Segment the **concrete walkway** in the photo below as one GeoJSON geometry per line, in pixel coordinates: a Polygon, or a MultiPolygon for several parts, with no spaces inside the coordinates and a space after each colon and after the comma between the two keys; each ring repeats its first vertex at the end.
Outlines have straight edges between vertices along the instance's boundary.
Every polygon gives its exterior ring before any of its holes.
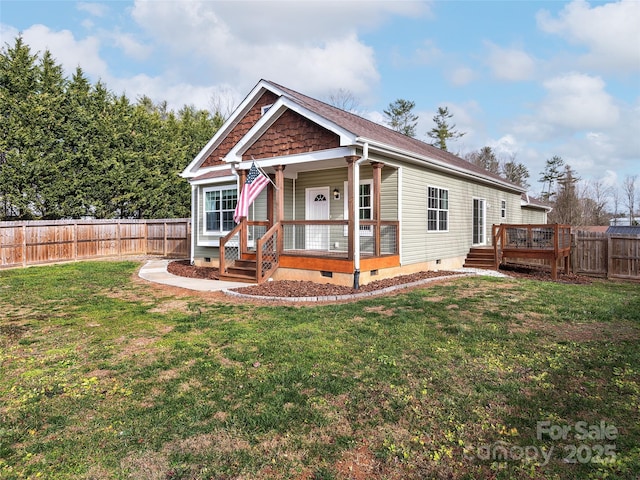
{"type": "Polygon", "coordinates": [[[139,276],[144,279],[153,282],[182,288],[199,291],[218,291],[253,285],[248,283],[234,282],[183,277],[174,275],[167,271],[167,264],[173,260],[161,259],[148,260],[139,270],[139,276]]]}

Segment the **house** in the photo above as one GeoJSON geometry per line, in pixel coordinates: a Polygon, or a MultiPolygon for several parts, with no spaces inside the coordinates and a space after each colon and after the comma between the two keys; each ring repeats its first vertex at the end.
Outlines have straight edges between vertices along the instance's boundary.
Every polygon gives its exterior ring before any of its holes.
{"type": "Polygon", "coordinates": [[[181,174],[190,181],[192,191],[192,262],[205,266],[219,266],[221,275],[261,282],[269,278],[318,281],[357,286],[379,279],[426,270],[460,268],[471,246],[491,246],[491,225],[503,223],[546,223],[547,207],[526,194],[523,188],[447,152],[272,82],[261,79],[226,122],[181,174]],[[263,190],[249,209],[249,216],[236,225],[233,218],[239,190],[245,184],[247,172],[254,163],[271,177],[273,183],[263,190]]]}

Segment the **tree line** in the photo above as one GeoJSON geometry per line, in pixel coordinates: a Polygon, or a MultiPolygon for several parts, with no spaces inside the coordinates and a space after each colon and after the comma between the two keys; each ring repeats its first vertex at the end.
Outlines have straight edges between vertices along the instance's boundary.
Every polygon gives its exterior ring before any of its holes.
{"type": "Polygon", "coordinates": [[[220,127],[224,120],[220,114],[185,106],[178,111],[168,110],[166,102],[155,105],[146,95],[133,102],[124,95],[114,95],[101,81],[92,85],[79,66],[70,78],[64,77],[62,68],[48,50],[41,54],[33,53],[20,36],[12,45],[6,44],[0,53],[0,208],[0,220],[84,218],[174,218],[190,216],[190,190],[188,182],[178,175],[220,127]]]}
{"type": "MultiPolygon", "coordinates": [[[[548,222],[575,225],[609,225],[610,221],[625,217],[629,219],[629,225],[637,225],[638,221],[635,214],[640,203],[640,190],[637,184],[638,175],[626,175],[620,187],[608,185],[601,179],[582,183],[574,169],[559,156],[554,156],[546,161],[545,168],[538,181],[542,186],[541,199],[553,208],[548,216],[548,222]]],[[[524,164],[517,162],[514,154],[508,158],[499,158],[490,146],[485,146],[476,151],[465,153],[462,157],[466,160],[525,188],[529,188],[530,172],[524,164]]],[[[415,137],[419,117],[413,113],[415,102],[404,99],[397,99],[384,110],[385,122],[390,128],[410,137],[415,137]]],[[[433,120],[435,126],[425,134],[432,139],[432,145],[447,151],[449,142],[464,136],[466,132],[459,132],[451,121],[452,115],[446,106],[440,106],[433,120]]]]}

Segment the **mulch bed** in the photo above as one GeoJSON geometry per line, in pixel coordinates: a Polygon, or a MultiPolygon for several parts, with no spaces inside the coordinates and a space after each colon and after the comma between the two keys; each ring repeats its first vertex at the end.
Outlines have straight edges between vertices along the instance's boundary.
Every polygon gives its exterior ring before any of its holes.
{"type": "MultiPolygon", "coordinates": [[[[408,275],[404,275],[372,282],[362,286],[357,290],[350,287],[335,285],[328,283],[319,283],[308,281],[291,281],[283,280],[266,282],[259,285],[236,288],[234,290],[247,295],[275,297],[319,297],[336,296],[375,291],[392,286],[407,284],[426,279],[458,274],[460,272],[442,271],[425,271],[408,275]]],[[[196,278],[215,280],[219,279],[219,268],[191,266],[188,260],[170,261],[167,270],[174,275],[196,278]]],[[[511,277],[526,278],[545,281],[551,281],[551,275],[548,270],[513,266],[504,266],[500,269],[511,277]]],[[[567,275],[559,272],[557,282],[576,284],[589,284],[593,281],[588,277],[571,274],[567,275]]]]}
{"type": "MultiPolygon", "coordinates": [[[[550,269],[509,265],[501,265],[500,271],[512,277],[521,278],[525,278],[544,281],[552,281],[550,269]]],[[[591,284],[593,280],[589,277],[583,276],[570,273],[569,274],[565,274],[558,269],[557,279],[556,282],[570,284],[591,284]]]]}
{"type": "Polygon", "coordinates": [[[192,278],[196,278],[212,280],[219,280],[219,269],[211,267],[204,267],[192,266],[189,260],[181,260],[179,261],[172,261],[168,263],[167,270],[168,272],[174,275],[192,278]]]}

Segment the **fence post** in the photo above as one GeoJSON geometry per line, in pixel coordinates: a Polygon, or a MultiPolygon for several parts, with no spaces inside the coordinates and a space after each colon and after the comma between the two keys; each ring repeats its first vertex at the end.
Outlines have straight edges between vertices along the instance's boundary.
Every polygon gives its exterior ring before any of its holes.
{"type": "Polygon", "coordinates": [[[73,240],[73,246],[72,244],[73,252],[73,260],[77,262],[78,256],[78,225],[76,221],[75,223],[74,221],[72,230],[73,240]]]}
{"type": "Polygon", "coordinates": [[[148,220],[144,220],[143,238],[144,244],[144,255],[148,255],[148,220]]]}
{"type": "Polygon", "coordinates": [[[121,227],[121,221],[119,218],[116,222],[116,226],[117,236],[116,234],[118,245],[117,249],[118,253],[118,255],[121,259],[122,255],[122,248],[121,227]]]}
{"type": "Polygon", "coordinates": [[[22,238],[23,263],[23,267],[26,267],[28,262],[27,261],[27,230],[26,225],[25,223],[22,227],[23,239],[22,238]]]}
{"type": "Polygon", "coordinates": [[[613,260],[612,257],[612,239],[611,235],[607,235],[607,261],[605,266],[606,268],[606,273],[607,279],[611,279],[611,273],[613,260]]]}
{"type": "Polygon", "coordinates": [[[166,257],[168,253],[168,243],[167,226],[167,222],[164,222],[163,237],[163,256],[166,257]]]}

